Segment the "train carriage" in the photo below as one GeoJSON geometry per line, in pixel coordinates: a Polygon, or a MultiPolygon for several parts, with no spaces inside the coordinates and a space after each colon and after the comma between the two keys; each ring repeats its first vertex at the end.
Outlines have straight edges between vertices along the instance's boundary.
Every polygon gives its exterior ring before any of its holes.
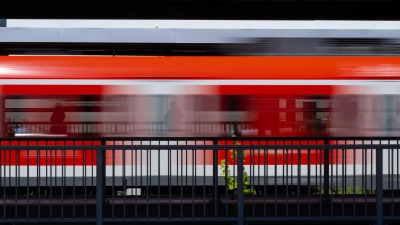
{"type": "MultiPolygon", "coordinates": [[[[0,86],[2,114],[0,118],[2,133],[5,137],[29,137],[27,144],[37,145],[40,141],[32,141],[33,137],[57,136],[78,138],[83,137],[228,137],[233,134],[243,137],[297,137],[314,136],[341,137],[350,135],[358,138],[378,136],[395,136],[399,134],[398,117],[400,102],[399,95],[400,57],[335,57],[279,56],[259,57],[149,57],[65,56],[9,56],[0,58],[0,86]],[[57,124],[50,121],[57,104],[61,104],[65,119],[57,124]],[[173,129],[167,116],[172,107],[182,115],[171,123],[176,124],[173,129]],[[65,126],[65,132],[52,132],[52,126],[65,126]]],[[[93,173],[96,160],[92,151],[20,151],[8,150],[2,152],[0,161],[8,177],[15,178],[18,167],[19,176],[33,176],[44,173],[44,177],[51,176],[80,177],[85,170],[93,173]]],[[[153,167],[153,176],[181,176],[180,170],[168,171],[165,164],[152,164],[147,160],[167,157],[167,152],[136,150],[127,151],[109,150],[106,154],[106,163],[108,168],[113,168],[113,174],[107,169],[107,176],[128,177],[131,184],[138,172],[147,175],[148,167],[153,167]]],[[[273,168],[266,172],[265,168],[290,164],[293,175],[304,164],[310,163],[316,168],[322,164],[322,151],[314,151],[309,162],[304,151],[250,151],[245,157],[245,169],[257,177],[270,177],[276,174],[273,168]],[[285,154],[294,160],[284,161],[285,154]],[[298,153],[302,161],[296,161],[298,153]]],[[[195,165],[186,175],[195,173],[209,177],[207,182],[212,183],[212,151],[207,150],[195,152],[187,149],[184,160],[178,150],[174,150],[171,160],[176,167],[193,165],[191,158],[196,157],[195,165]]],[[[354,166],[356,175],[363,174],[362,160],[356,157],[364,153],[355,152],[345,156],[340,152],[334,154],[335,166],[344,164],[354,166]]],[[[225,150],[221,150],[218,157],[219,162],[228,155],[225,150]]],[[[19,145],[7,140],[2,145],[19,145]]],[[[373,154],[370,159],[365,158],[373,168],[373,154]]],[[[319,171],[311,169],[312,176],[317,176],[319,171]]],[[[70,145],[83,144],[78,141],[71,141],[70,145]]],[[[400,155],[394,154],[394,158],[396,165],[400,155]]]]}

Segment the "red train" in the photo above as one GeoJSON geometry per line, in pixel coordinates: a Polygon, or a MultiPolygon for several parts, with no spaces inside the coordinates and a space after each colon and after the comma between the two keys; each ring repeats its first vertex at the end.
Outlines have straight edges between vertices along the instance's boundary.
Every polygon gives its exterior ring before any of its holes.
{"type": "MultiPolygon", "coordinates": [[[[332,57],[286,56],[254,57],[147,57],[67,56],[9,56],[0,58],[0,92],[3,100],[1,106],[3,113],[0,120],[4,136],[105,136],[229,136],[233,134],[244,136],[359,136],[393,136],[399,134],[398,115],[400,111],[399,85],[400,71],[400,57],[332,57]],[[56,110],[62,111],[61,122],[54,122],[50,119],[56,110]],[[59,132],[51,127],[63,127],[59,132]],[[62,107],[55,110],[57,104],[62,107]]],[[[22,163],[32,160],[30,166],[37,166],[37,152],[3,152],[3,154],[19,154],[22,163]]],[[[75,152],[76,164],[82,167],[95,162],[82,160],[84,152],[75,152]]],[[[122,174],[122,152],[116,152],[118,172],[122,174]]],[[[212,154],[207,152],[207,159],[196,164],[211,166],[212,154]]],[[[111,165],[111,153],[109,151],[106,165],[111,165]]],[[[70,167],[73,163],[71,157],[65,164],[70,167]]],[[[16,165],[12,160],[4,163],[8,165],[16,165]]],[[[207,169],[207,177],[213,171],[207,169]]],[[[321,162],[314,161],[315,166],[321,162]]]]}

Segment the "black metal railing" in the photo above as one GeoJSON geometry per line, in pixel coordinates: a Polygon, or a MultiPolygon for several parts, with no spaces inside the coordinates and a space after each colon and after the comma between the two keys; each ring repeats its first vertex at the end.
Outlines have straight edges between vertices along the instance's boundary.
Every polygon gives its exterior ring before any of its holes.
{"type": "MultiPolygon", "coordinates": [[[[131,135],[136,134],[154,135],[161,134],[166,134],[170,133],[164,121],[153,121],[129,123],[124,121],[116,122],[99,122],[77,121],[68,121],[61,124],[66,127],[69,136],[80,135],[87,135],[100,134],[105,135],[109,134],[118,135],[123,135],[127,134],[131,135]]],[[[191,134],[200,134],[204,135],[242,133],[253,135],[257,135],[258,129],[254,121],[239,121],[235,122],[229,121],[185,121],[179,128],[182,133],[191,134]]],[[[280,132],[291,135],[295,134],[306,134],[310,135],[317,134],[324,134],[328,133],[328,125],[326,121],[319,124],[315,121],[280,121],[278,129],[284,129],[280,132]],[[317,126],[321,126],[318,131],[317,126]]],[[[21,122],[11,121],[6,122],[5,124],[7,136],[12,136],[16,133],[23,134],[29,134],[33,133],[48,134],[52,125],[51,122],[28,121],[20,118],[21,122]]]]}
{"type": "Polygon", "coordinates": [[[0,223],[50,222],[94,222],[98,224],[124,222],[171,222],[231,222],[237,224],[244,224],[256,222],[282,222],[305,223],[312,221],[361,221],[383,225],[386,221],[399,221],[400,199],[399,160],[400,138],[376,137],[236,137],[232,138],[210,137],[88,138],[4,138],[0,140],[0,223]]]}

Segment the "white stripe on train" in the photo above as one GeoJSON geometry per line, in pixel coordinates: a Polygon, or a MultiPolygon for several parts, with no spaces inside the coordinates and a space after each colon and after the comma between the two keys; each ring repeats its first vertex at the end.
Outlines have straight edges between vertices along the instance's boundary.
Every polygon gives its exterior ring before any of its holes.
{"type": "Polygon", "coordinates": [[[157,84],[166,86],[171,85],[361,85],[365,86],[382,85],[389,85],[393,83],[400,83],[400,80],[392,79],[394,80],[370,80],[366,79],[362,80],[342,80],[334,79],[330,80],[326,79],[318,80],[319,79],[311,80],[292,79],[282,80],[259,79],[255,80],[251,79],[219,80],[202,79],[202,80],[191,80],[161,79],[154,80],[134,79],[98,79],[94,80],[90,79],[0,79],[0,85],[77,85],[152,85],[157,84]]]}
{"type": "MultiPolygon", "coordinates": [[[[128,164],[125,168],[125,177],[145,176],[149,174],[152,176],[165,176],[169,175],[174,176],[192,176],[195,174],[200,180],[204,173],[204,169],[206,173],[205,176],[213,176],[213,169],[212,165],[196,165],[194,168],[192,165],[182,166],[174,165],[170,167],[170,173],[168,173],[168,168],[160,168],[160,173],[158,173],[158,165],[132,167],[128,164]]],[[[48,177],[73,177],[75,168],[75,177],[83,177],[85,166],[65,166],[64,168],[61,166],[39,166],[29,166],[29,177],[35,178],[40,172],[40,177],[46,178],[46,172],[48,177]]],[[[272,176],[298,176],[298,165],[276,165],[276,175],[275,173],[275,165],[261,166],[252,166],[246,165],[245,170],[249,176],[272,176]]],[[[375,164],[370,164],[364,165],[358,164],[354,166],[354,164],[348,164],[343,167],[342,165],[330,165],[330,175],[338,176],[367,175],[374,175],[376,171],[376,167],[375,164]],[[353,172],[355,168],[355,175],[353,172]]],[[[27,177],[28,173],[27,166],[2,166],[1,173],[6,175],[2,177],[18,177],[27,177]]],[[[123,166],[115,166],[115,171],[113,171],[113,166],[106,166],[106,176],[111,178],[114,174],[117,178],[123,176],[123,166]]],[[[310,165],[310,176],[323,175],[323,165],[310,165]]],[[[96,176],[96,166],[86,166],[86,177],[96,176]]],[[[307,176],[308,166],[306,165],[300,165],[300,176],[307,176]]],[[[384,166],[383,173],[388,175],[391,169],[388,166],[384,166]]],[[[230,166],[230,171],[237,171],[237,166],[230,166]]],[[[224,176],[221,172],[219,169],[219,176],[224,176]]],[[[397,162],[399,160],[393,160],[397,162]]]]}
{"type": "Polygon", "coordinates": [[[156,80],[152,81],[146,80],[75,80],[71,79],[65,80],[47,80],[16,79],[12,80],[1,80],[0,85],[100,85],[104,87],[103,94],[146,94],[150,95],[155,94],[219,94],[218,87],[225,85],[293,85],[297,86],[306,85],[327,85],[334,86],[334,94],[355,94],[359,95],[368,94],[380,95],[391,94],[400,94],[400,80],[313,80],[166,80],[156,80]]]}

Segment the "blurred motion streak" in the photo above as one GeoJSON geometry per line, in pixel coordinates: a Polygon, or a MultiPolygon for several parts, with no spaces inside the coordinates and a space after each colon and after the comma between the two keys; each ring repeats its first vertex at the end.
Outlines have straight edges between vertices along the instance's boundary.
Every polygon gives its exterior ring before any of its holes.
{"type": "MultiPolygon", "coordinates": [[[[71,137],[89,136],[94,137],[121,136],[134,137],[229,137],[234,134],[240,136],[273,136],[277,137],[324,136],[344,137],[399,136],[400,96],[400,57],[271,57],[49,57],[42,57],[0,57],[0,89],[3,102],[2,135],[9,136],[65,134],[71,137]],[[67,131],[52,132],[52,113],[56,104],[60,104],[65,115],[61,122],[67,131]]],[[[108,150],[106,163],[109,167],[115,160],[118,171],[122,170],[123,154],[130,159],[129,163],[147,164],[147,157],[167,157],[167,151],[154,151],[148,156],[146,151],[125,152],[108,150]]],[[[282,148],[274,151],[246,151],[246,167],[251,163],[284,165],[282,148]]],[[[302,166],[308,163],[323,164],[323,151],[313,151],[291,150],[290,164],[302,166]],[[306,160],[311,155],[312,161],[306,160]]],[[[196,165],[207,165],[207,174],[211,176],[213,153],[204,148],[203,152],[188,150],[186,157],[197,157],[196,165]]],[[[344,160],[341,150],[333,153],[332,158],[337,163],[361,163],[355,157],[356,151],[347,154],[344,160]]],[[[22,152],[23,164],[28,157],[32,166],[35,162],[36,152],[22,152]]],[[[172,162],[182,162],[182,158],[173,152],[172,162]]],[[[218,161],[226,157],[226,151],[220,150],[218,161]]],[[[120,145],[140,145],[144,143],[121,142],[120,145]]],[[[280,143],[257,142],[251,144],[260,145],[280,143]]],[[[214,143],[197,143],[193,145],[208,145],[214,143]]],[[[187,141],[181,145],[191,145],[187,141]]],[[[230,143],[217,143],[223,146],[230,143]]],[[[85,155],[78,151],[77,155],[85,155]]],[[[68,166],[73,162],[67,161],[68,166]]]]}

